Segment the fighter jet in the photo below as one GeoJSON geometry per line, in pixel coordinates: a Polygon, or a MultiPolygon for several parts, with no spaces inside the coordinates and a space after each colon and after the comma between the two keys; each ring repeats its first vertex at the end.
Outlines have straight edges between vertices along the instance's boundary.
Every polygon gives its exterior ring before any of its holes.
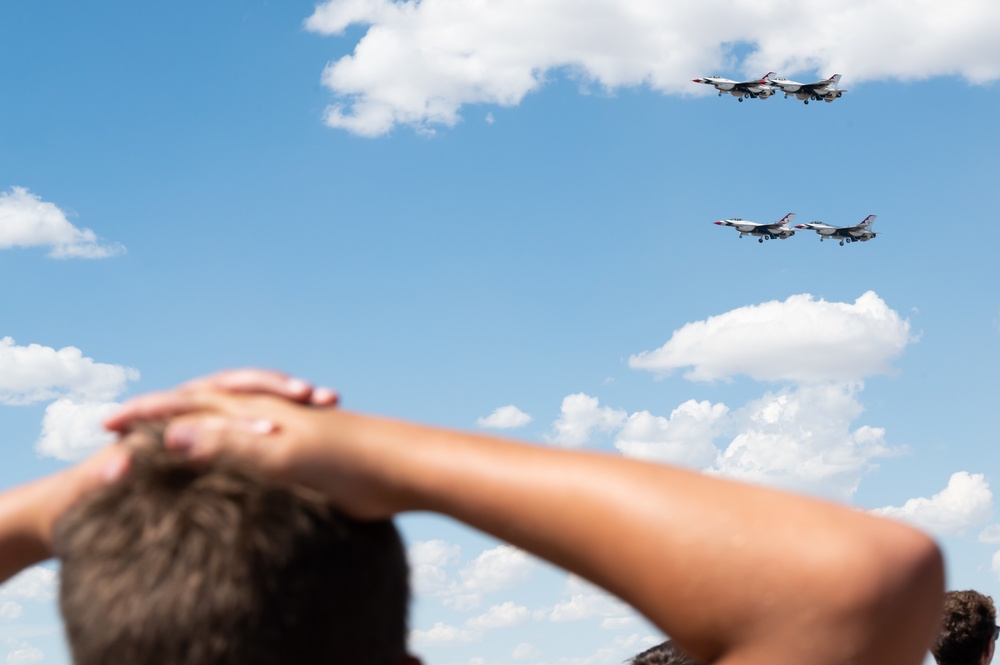
{"type": "Polygon", "coordinates": [[[766,223],[757,223],[737,218],[722,220],[713,223],[717,225],[735,227],[739,232],[740,239],[745,235],[758,236],[758,242],[763,243],[765,239],[785,239],[794,235],[795,231],[787,226],[795,217],[795,213],[789,213],[778,222],[766,223]]]}
{"type": "Polygon", "coordinates": [[[716,76],[693,79],[693,82],[713,85],[718,91],[719,97],[728,92],[739,99],[740,103],[745,98],[760,98],[765,99],[773,95],[775,91],[769,81],[769,77],[773,76],[775,72],[769,72],[758,80],[739,82],[716,76]]]}
{"type": "Polygon", "coordinates": [[[769,78],[767,83],[782,90],[786,99],[792,95],[806,104],[811,100],[831,102],[840,97],[846,90],[838,89],[837,86],[841,78],[841,74],[837,74],[825,80],[812,83],[801,83],[781,78],[769,78]]]}
{"type": "Polygon", "coordinates": [[[835,227],[819,222],[796,225],[795,228],[813,230],[820,234],[820,241],[830,238],[841,238],[839,243],[842,247],[845,242],[865,242],[876,237],[876,233],[871,230],[876,215],[868,215],[859,225],[840,227],[835,227]]]}

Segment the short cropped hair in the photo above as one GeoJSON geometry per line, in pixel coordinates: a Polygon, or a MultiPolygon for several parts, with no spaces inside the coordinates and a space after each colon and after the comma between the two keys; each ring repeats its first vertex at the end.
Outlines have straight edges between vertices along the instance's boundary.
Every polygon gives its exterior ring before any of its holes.
{"type": "Polygon", "coordinates": [[[404,659],[409,594],[406,561],[400,537],[391,521],[358,522],[340,514],[317,495],[262,480],[235,467],[195,468],[183,462],[148,440],[137,446],[126,478],[82,500],[57,523],[54,536],[56,555],[62,559],[60,604],[75,665],[101,665],[155,663],[159,665],[273,665],[278,663],[394,665],[404,659]]]}
{"type": "Polygon", "coordinates": [[[676,647],[670,639],[666,641],[638,654],[630,661],[630,665],[698,665],[697,661],[693,659],[685,652],[676,647]]]}
{"type": "Polygon", "coordinates": [[[996,632],[996,611],[991,598],[973,590],[949,591],[945,596],[941,628],[932,648],[932,654],[939,665],[978,665],[993,639],[996,632]]]}

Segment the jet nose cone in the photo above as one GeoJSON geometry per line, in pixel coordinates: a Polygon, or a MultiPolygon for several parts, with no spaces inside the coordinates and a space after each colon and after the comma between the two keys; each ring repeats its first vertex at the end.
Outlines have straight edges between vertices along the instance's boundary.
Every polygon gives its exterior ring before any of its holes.
{"type": "Polygon", "coordinates": [[[724,223],[721,221],[714,221],[716,222],[712,222],[716,225],[721,225],[724,223]]]}
{"type": "Polygon", "coordinates": [[[703,79],[699,78],[695,78],[697,79],[692,79],[693,82],[701,83],[703,79]]]}
{"type": "Polygon", "coordinates": [[[805,227],[806,226],[799,224],[801,225],[795,225],[795,227],[793,228],[800,229],[804,229],[805,227]]]}

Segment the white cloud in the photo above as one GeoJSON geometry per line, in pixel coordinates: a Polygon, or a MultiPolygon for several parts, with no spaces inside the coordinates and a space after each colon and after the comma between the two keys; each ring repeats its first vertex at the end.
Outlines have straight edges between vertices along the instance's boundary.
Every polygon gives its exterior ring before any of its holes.
{"type": "Polygon", "coordinates": [[[44,653],[39,649],[19,640],[7,639],[5,644],[9,650],[6,659],[7,665],[26,665],[44,660],[44,653]]]}
{"type": "Polygon", "coordinates": [[[350,25],[370,26],[353,53],[327,65],[321,80],[336,96],[326,113],[326,123],[365,136],[383,135],[399,123],[423,130],[458,123],[460,107],[467,104],[519,105],[524,96],[541,88],[554,72],[565,73],[585,85],[607,89],[643,85],[665,94],[710,94],[711,89],[691,83],[692,77],[715,73],[758,76],[772,69],[786,76],[843,73],[848,84],[889,78],[912,79],[958,74],[975,83],[1000,79],[1000,6],[991,0],[903,3],[887,0],[822,0],[806,4],[767,0],[745,3],[714,0],[682,5],[651,0],[503,0],[394,2],[389,0],[325,0],[305,22],[306,29],[323,34],[342,34],[350,25]],[[742,63],[732,53],[739,44],[753,47],[742,63]]]}
{"type": "Polygon", "coordinates": [[[533,419],[530,415],[525,413],[512,404],[495,409],[489,416],[478,418],[476,422],[477,426],[484,428],[495,429],[513,429],[523,427],[530,423],[533,419]]]}
{"type": "Polygon", "coordinates": [[[492,606],[486,613],[470,619],[465,622],[465,627],[474,631],[483,631],[512,626],[522,623],[530,617],[530,612],[525,606],[519,605],[511,601],[507,601],[501,604],[492,606]]]}
{"type": "Polygon", "coordinates": [[[728,408],[723,404],[712,404],[707,401],[688,400],[673,410],[669,418],[654,415],[646,411],[631,414],[616,437],[615,445],[624,455],[641,459],[671,463],[698,469],[706,467],[714,463],[719,452],[713,441],[727,423],[728,408]]]}
{"type": "Polygon", "coordinates": [[[557,622],[576,621],[593,618],[604,618],[621,619],[633,616],[636,611],[614,596],[586,580],[575,575],[569,574],[563,590],[564,599],[552,606],[534,611],[534,619],[557,622]]]}
{"type": "Polygon", "coordinates": [[[554,433],[546,439],[552,442],[567,447],[576,447],[586,444],[594,430],[609,432],[619,428],[626,419],[627,415],[625,411],[608,407],[600,407],[598,399],[582,393],[578,393],[563,398],[560,417],[554,424],[554,433]]]}
{"type": "Polygon", "coordinates": [[[448,568],[456,562],[460,554],[460,547],[441,540],[415,542],[408,551],[413,589],[419,595],[439,598],[446,605],[458,611],[466,611],[479,607],[485,594],[510,589],[528,580],[538,565],[536,559],[522,550],[505,544],[486,550],[460,568],[454,576],[450,575],[448,568]]]}
{"type": "Polygon", "coordinates": [[[34,566],[19,573],[0,586],[0,598],[46,602],[53,600],[56,596],[58,581],[56,572],[48,568],[40,566],[34,566]]]}
{"type": "Polygon", "coordinates": [[[98,402],[113,399],[123,391],[127,381],[138,379],[137,370],[116,365],[95,362],[92,358],[84,357],[81,351],[74,347],[65,347],[58,350],[36,344],[19,347],[11,337],[0,338],[0,402],[8,404],[25,404],[68,396],[77,401],[98,402]]]}
{"type": "Polygon", "coordinates": [[[464,643],[472,641],[475,637],[473,632],[440,622],[436,622],[433,627],[427,630],[414,629],[410,631],[408,641],[411,649],[416,648],[457,643],[464,643]]]}
{"type": "Polygon", "coordinates": [[[989,520],[993,513],[992,502],[992,493],[983,474],[972,474],[963,471],[952,474],[946,488],[929,499],[921,497],[908,500],[902,507],[886,507],[870,511],[875,514],[908,522],[939,535],[962,532],[967,528],[981,524],[989,520]]]}
{"type": "Polygon", "coordinates": [[[814,300],[810,294],[793,295],[783,302],[774,301],[738,308],[706,320],[686,324],[661,348],[632,356],[629,361],[631,367],[666,375],[680,367],[693,367],[684,375],[688,380],[711,381],[746,375],[756,380],[807,383],[838,381],[857,381],[867,376],[889,373],[891,360],[898,356],[911,340],[909,322],[902,319],[873,292],[868,291],[851,304],[814,300]]]}
{"type": "Polygon", "coordinates": [[[78,403],[69,398],[62,398],[47,406],[44,417],[41,436],[36,443],[36,449],[43,455],[69,460],[82,459],[100,448],[113,442],[116,437],[103,429],[101,423],[121,406],[117,402],[94,403],[78,403]]]}
{"type": "Polygon", "coordinates": [[[449,588],[447,566],[457,560],[460,554],[460,546],[436,539],[428,541],[418,541],[411,544],[407,551],[407,556],[410,568],[411,585],[415,594],[433,596],[445,594],[449,588]]]}
{"type": "Polygon", "coordinates": [[[536,561],[524,551],[509,545],[500,545],[482,553],[474,560],[465,566],[459,573],[464,591],[478,594],[503,590],[526,581],[537,566],[536,561]]]}
{"type": "Polygon", "coordinates": [[[23,612],[23,608],[20,604],[13,601],[2,601],[0,604],[0,622],[5,621],[12,621],[19,618],[23,612]]]}
{"type": "Polygon", "coordinates": [[[139,379],[138,371],[129,367],[96,362],[74,347],[56,349],[36,344],[19,347],[11,337],[0,338],[0,402],[13,405],[55,400],[46,408],[41,435],[35,446],[41,454],[69,460],[82,458],[113,439],[101,428],[100,421],[118,407],[113,400],[124,391],[128,381],[139,379]]]}
{"type": "Polygon", "coordinates": [[[1000,524],[991,524],[984,528],[978,537],[978,541],[983,543],[994,544],[1000,543],[1000,524]]]}
{"type": "Polygon", "coordinates": [[[739,432],[707,471],[717,474],[753,482],[803,491],[845,500],[853,494],[865,474],[875,468],[874,459],[897,455],[902,451],[891,447],[884,441],[884,429],[864,426],[851,430],[851,423],[861,415],[863,408],[857,398],[861,384],[831,384],[811,385],[768,393],[733,414],[733,425],[739,432]]]}
{"type": "Polygon", "coordinates": [[[633,626],[637,621],[634,616],[629,616],[627,617],[607,617],[601,620],[601,628],[611,630],[616,630],[633,626]]]}
{"type": "Polygon", "coordinates": [[[629,607],[613,596],[605,593],[596,593],[592,594],[577,594],[556,604],[552,607],[537,615],[550,621],[557,622],[576,621],[598,617],[620,618],[630,612],[629,607]]]}
{"type": "Polygon", "coordinates": [[[10,192],[0,193],[0,249],[23,247],[50,247],[49,256],[53,258],[106,258],[123,253],[126,249],[118,243],[102,244],[91,229],[79,229],[69,222],[64,212],[53,203],[45,202],[22,187],[13,187],[10,192]]]}
{"type": "Polygon", "coordinates": [[[998,574],[998,579],[1000,579],[1000,550],[994,553],[992,558],[991,569],[993,572],[998,574]]]}
{"type": "Polygon", "coordinates": [[[522,642],[515,647],[512,653],[512,657],[516,660],[530,660],[538,657],[540,654],[539,650],[531,644],[526,642],[522,642]]]}

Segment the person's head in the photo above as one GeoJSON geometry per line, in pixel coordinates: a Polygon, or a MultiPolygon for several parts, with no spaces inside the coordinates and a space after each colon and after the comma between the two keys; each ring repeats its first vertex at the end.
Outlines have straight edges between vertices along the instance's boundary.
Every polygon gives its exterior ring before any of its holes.
{"type": "Polygon", "coordinates": [[[58,522],[54,535],[56,555],[62,560],[60,604],[75,665],[155,662],[161,665],[271,665],[277,663],[396,665],[404,660],[408,588],[406,560],[399,536],[391,521],[357,522],[338,513],[316,495],[260,480],[236,468],[194,468],[149,442],[136,446],[131,469],[125,479],[84,499],[58,522]]]}
{"type": "Polygon", "coordinates": [[[688,654],[676,647],[670,639],[634,656],[630,662],[630,665],[700,665],[695,661],[688,654]]]}
{"type": "Polygon", "coordinates": [[[988,665],[992,660],[997,632],[995,607],[991,598],[973,590],[951,591],[946,594],[940,631],[932,648],[933,656],[939,665],[988,665]]]}

